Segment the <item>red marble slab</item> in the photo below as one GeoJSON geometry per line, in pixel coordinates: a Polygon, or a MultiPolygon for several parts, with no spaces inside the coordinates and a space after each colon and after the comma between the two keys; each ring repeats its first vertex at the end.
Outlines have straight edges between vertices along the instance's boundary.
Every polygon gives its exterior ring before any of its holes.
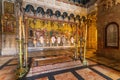
{"type": "Polygon", "coordinates": [[[80,77],[82,77],[86,80],[107,80],[98,74],[87,68],[84,69],[78,70],[75,71],[80,75],[82,76],[80,77]]]}
{"type": "Polygon", "coordinates": [[[117,71],[107,67],[100,65],[102,66],[94,66],[93,68],[102,73],[108,76],[114,80],[116,80],[120,78],[120,72],[117,71]]]}
{"type": "Polygon", "coordinates": [[[37,80],[49,80],[48,77],[42,77],[44,78],[36,79],[37,80]]]}
{"type": "Polygon", "coordinates": [[[18,64],[18,60],[14,59],[15,60],[10,61],[7,65],[18,64]]]}
{"type": "Polygon", "coordinates": [[[44,66],[32,67],[27,75],[27,77],[35,75],[44,73],[48,72],[52,72],[60,70],[67,69],[75,67],[82,66],[81,62],[79,60],[77,61],[72,61],[68,62],[60,63],[49,65],[44,66]]]}
{"type": "Polygon", "coordinates": [[[55,80],[79,80],[70,72],[65,73],[59,74],[54,76],[55,78],[55,80]]]}
{"type": "Polygon", "coordinates": [[[0,80],[16,80],[17,77],[15,72],[16,68],[16,66],[7,66],[9,67],[4,67],[4,68],[0,70],[0,80]]]}
{"type": "Polygon", "coordinates": [[[86,60],[88,61],[88,65],[93,65],[97,64],[97,63],[90,60],[86,60]]]}

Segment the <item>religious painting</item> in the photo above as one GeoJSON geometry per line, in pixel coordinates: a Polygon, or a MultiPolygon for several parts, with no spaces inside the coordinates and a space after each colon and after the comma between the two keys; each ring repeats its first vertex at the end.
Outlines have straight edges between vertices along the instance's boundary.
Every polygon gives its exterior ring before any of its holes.
{"type": "Polygon", "coordinates": [[[14,14],[14,3],[9,2],[5,1],[4,4],[4,13],[8,13],[6,14],[10,13],[8,14],[14,14]]]}
{"type": "Polygon", "coordinates": [[[28,30],[29,34],[28,32],[29,36],[29,42],[28,40],[29,47],[44,47],[48,46],[46,47],[51,46],[74,46],[73,44],[75,43],[76,27],[75,27],[76,25],[71,23],[71,24],[63,22],[56,22],[44,20],[37,19],[35,20],[31,18],[28,19],[29,21],[28,20],[29,24],[29,32],[28,30]]]}
{"type": "Polygon", "coordinates": [[[9,33],[7,34],[11,33],[15,33],[15,27],[16,23],[13,21],[11,21],[3,20],[3,33],[9,33]]]}
{"type": "Polygon", "coordinates": [[[117,23],[111,22],[113,23],[110,23],[107,25],[105,30],[106,34],[105,38],[106,40],[105,39],[106,44],[105,42],[106,46],[107,47],[118,48],[119,46],[119,28],[117,23]]]}

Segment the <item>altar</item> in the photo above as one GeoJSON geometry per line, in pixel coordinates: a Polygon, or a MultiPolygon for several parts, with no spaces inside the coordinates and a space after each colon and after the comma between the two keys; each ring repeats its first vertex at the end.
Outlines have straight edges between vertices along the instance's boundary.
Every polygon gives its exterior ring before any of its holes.
{"type": "Polygon", "coordinates": [[[27,33],[29,34],[27,36],[28,40],[27,38],[28,44],[28,51],[33,51],[50,50],[62,49],[71,48],[75,48],[75,46],[79,46],[80,44],[78,40],[80,35],[81,34],[77,32],[81,29],[79,28],[77,28],[77,23],[70,21],[67,22],[65,21],[60,20],[62,19],[58,20],[58,19],[54,17],[55,18],[51,19],[45,16],[44,15],[40,17],[41,16],[37,17],[33,16],[27,14],[26,17],[27,17],[25,26],[28,27],[27,33]]]}

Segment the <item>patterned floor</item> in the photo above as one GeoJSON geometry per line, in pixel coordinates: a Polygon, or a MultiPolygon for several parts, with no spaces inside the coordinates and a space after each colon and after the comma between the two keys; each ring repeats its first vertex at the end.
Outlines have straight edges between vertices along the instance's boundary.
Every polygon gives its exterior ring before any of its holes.
{"type": "MultiPolygon", "coordinates": [[[[87,54],[88,62],[88,66],[83,66],[80,60],[77,60],[75,61],[67,57],[64,57],[58,58],[57,62],[50,60],[52,61],[44,61],[37,64],[39,65],[35,66],[35,64],[30,70],[26,77],[26,78],[20,80],[120,80],[120,71],[117,71],[116,68],[118,69],[120,68],[116,65],[119,65],[119,63],[114,61],[108,60],[104,58],[93,56],[93,54],[89,54],[88,56],[87,54]],[[111,67],[108,67],[112,65],[112,69],[111,67]],[[51,62],[52,64],[49,63],[51,62]],[[44,64],[45,63],[47,64],[44,64]],[[101,64],[102,63],[104,64],[101,64]]],[[[1,57],[0,60],[0,80],[17,80],[17,76],[16,73],[18,65],[18,59],[15,57],[11,57],[7,56],[9,57],[1,57]]],[[[69,52],[69,51],[64,51],[64,53],[62,51],[61,54],[70,53],[69,52]]],[[[38,56],[36,51],[34,57],[38,56]]],[[[52,50],[50,53],[52,54],[52,50]]],[[[43,55],[44,54],[40,55],[43,56],[43,55]]],[[[46,55],[49,56],[49,54],[46,55]]],[[[48,53],[50,52],[45,52],[48,53]]],[[[32,53],[31,56],[33,55],[32,53]]],[[[89,51],[88,53],[90,53],[89,51]]]]}
{"type": "Polygon", "coordinates": [[[1,63],[0,70],[0,80],[16,80],[17,78],[16,74],[18,61],[16,60],[18,59],[8,58],[8,60],[5,59],[8,57],[4,57],[6,58],[1,61],[2,63],[2,61],[6,63],[3,63],[3,66],[1,63]]]}
{"type": "MultiPolygon", "coordinates": [[[[25,79],[23,80],[119,80],[120,78],[120,72],[117,71],[107,67],[100,64],[98,64],[89,60],[88,59],[89,65],[87,66],[79,65],[82,64],[78,61],[73,61],[70,63],[71,62],[66,62],[67,65],[66,66],[70,66],[69,65],[73,66],[68,68],[68,67],[65,68],[65,64],[62,63],[56,65],[59,65],[58,66],[57,70],[54,69],[54,71],[50,69],[52,71],[42,73],[42,69],[41,72],[39,67],[38,66],[35,70],[34,68],[32,73],[28,73],[32,75],[28,75],[30,76],[25,79]],[[62,64],[64,65],[64,68],[59,69],[58,71],[58,69],[60,65],[61,64],[62,66],[62,64]],[[75,67],[75,62],[77,62],[77,64],[75,67]],[[39,74],[36,74],[35,73],[37,72],[35,71],[39,71],[37,73],[39,74]],[[72,64],[74,63],[74,65],[71,65],[72,64]],[[34,74],[34,75],[31,74],[34,74]]],[[[47,66],[43,66],[48,70],[49,70],[47,66]]],[[[55,65],[52,65],[52,67],[55,66],[55,65]]]]}

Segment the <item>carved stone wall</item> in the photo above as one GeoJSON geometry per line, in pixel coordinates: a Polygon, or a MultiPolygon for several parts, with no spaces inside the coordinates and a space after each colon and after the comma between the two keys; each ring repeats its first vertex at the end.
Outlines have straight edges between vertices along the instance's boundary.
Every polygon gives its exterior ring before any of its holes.
{"type": "MultiPolygon", "coordinates": [[[[119,27],[119,33],[117,34],[120,34],[120,19],[119,20],[120,16],[120,5],[118,1],[120,0],[101,0],[100,2],[99,0],[98,7],[97,24],[98,36],[98,43],[97,47],[98,45],[97,52],[96,51],[97,55],[104,56],[108,58],[119,60],[120,60],[120,49],[120,44],[118,44],[119,46],[118,46],[119,48],[111,48],[113,47],[109,48],[105,47],[105,33],[106,35],[105,29],[108,23],[113,22],[117,23],[119,27]],[[110,1],[115,1],[114,3],[108,2],[110,1]]],[[[120,41],[120,35],[119,36],[119,43],[120,41]]],[[[110,37],[109,35],[108,37],[110,37]]]]}

